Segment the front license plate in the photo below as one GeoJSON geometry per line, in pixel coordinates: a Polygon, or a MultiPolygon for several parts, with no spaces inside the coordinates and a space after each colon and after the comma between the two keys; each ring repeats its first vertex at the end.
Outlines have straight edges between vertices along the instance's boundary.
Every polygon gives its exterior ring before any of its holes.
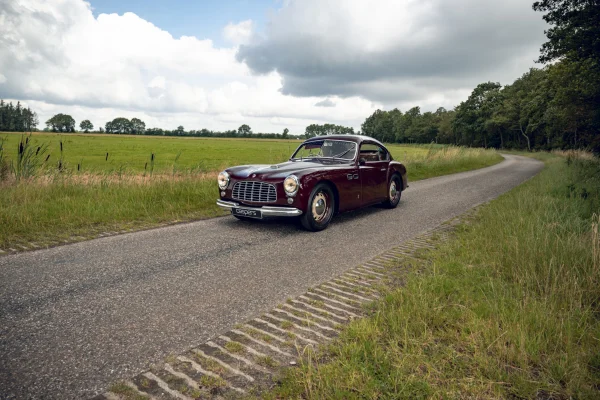
{"type": "Polygon", "coordinates": [[[251,209],[243,208],[233,208],[232,210],[232,214],[245,217],[252,218],[262,219],[262,214],[260,210],[251,209]]]}

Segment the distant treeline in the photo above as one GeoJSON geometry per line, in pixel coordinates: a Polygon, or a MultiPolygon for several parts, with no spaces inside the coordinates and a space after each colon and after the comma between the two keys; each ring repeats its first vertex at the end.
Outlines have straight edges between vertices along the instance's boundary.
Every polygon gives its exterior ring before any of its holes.
{"type": "Polygon", "coordinates": [[[37,114],[28,108],[23,108],[18,101],[15,107],[12,102],[6,104],[4,100],[0,100],[0,131],[14,132],[35,131],[39,122],[38,119],[37,114]]]}
{"type": "Polygon", "coordinates": [[[362,124],[362,133],[387,142],[408,142],[425,143],[433,141],[471,146],[528,149],[549,149],[587,148],[600,153],[600,7],[597,0],[540,0],[533,4],[533,10],[545,13],[543,18],[551,27],[545,32],[548,39],[542,46],[538,63],[552,63],[541,69],[533,68],[511,84],[503,87],[499,83],[489,82],[479,84],[472,92],[468,99],[450,111],[440,108],[435,112],[421,113],[419,108],[415,107],[404,113],[397,109],[386,111],[378,110],[362,124]]]}
{"type": "Polygon", "coordinates": [[[510,85],[503,86],[498,83],[490,82],[479,84],[466,101],[462,102],[453,110],[439,108],[434,112],[421,113],[419,106],[403,112],[397,109],[389,111],[377,110],[362,123],[362,133],[385,142],[408,143],[428,143],[432,142],[481,147],[548,150],[552,149],[589,148],[600,152],[600,68],[590,62],[579,64],[565,60],[541,69],[533,68],[510,85]]]}

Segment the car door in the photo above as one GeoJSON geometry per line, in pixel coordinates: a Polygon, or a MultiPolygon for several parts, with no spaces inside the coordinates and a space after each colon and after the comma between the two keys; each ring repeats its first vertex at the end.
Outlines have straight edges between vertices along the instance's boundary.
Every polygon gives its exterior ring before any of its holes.
{"type": "Polygon", "coordinates": [[[359,157],[359,174],[361,183],[362,197],[362,204],[366,205],[384,201],[387,195],[387,173],[389,162],[389,156],[386,150],[377,144],[371,143],[363,143],[360,148],[359,157]]]}

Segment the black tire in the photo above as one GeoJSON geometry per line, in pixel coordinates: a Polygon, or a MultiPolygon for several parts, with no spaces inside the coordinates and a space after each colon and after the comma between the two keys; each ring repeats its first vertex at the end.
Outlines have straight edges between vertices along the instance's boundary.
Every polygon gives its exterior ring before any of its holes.
{"type": "Polygon", "coordinates": [[[387,199],[383,203],[384,207],[391,209],[396,208],[401,199],[402,185],[402,180],[400,176],[396,174],[393,174],[387,187],[387,199]]]}
{"type": "Polygon", "coordinates": [[[329,224],[335,212],[335,196],[333,191],[329,185],[324,183],[320,183],[314,187],[309,198],[306,211],[300,218],[300,222],[305,229],[311,231],[320,231],[325,229],[329,224]]]}

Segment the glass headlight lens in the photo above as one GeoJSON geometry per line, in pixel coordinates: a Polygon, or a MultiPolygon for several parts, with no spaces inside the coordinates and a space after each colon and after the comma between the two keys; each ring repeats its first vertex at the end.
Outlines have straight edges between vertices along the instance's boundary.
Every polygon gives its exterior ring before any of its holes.
{"type": "Polygon", "coordinates": [[[222,171],[224,172],[219,173],[218,178],[218,184],[219,188],[223,190],[226,189],[229,183],[229,175],[226,171],[222,171]]]}
{"type": "Polygon", "coordinates": [[[297,192],[299,188],[299,183],[298,178],[294,175],[289,175],[284,181],[284,189],[287,195],[294,196],[297,192]]]}

